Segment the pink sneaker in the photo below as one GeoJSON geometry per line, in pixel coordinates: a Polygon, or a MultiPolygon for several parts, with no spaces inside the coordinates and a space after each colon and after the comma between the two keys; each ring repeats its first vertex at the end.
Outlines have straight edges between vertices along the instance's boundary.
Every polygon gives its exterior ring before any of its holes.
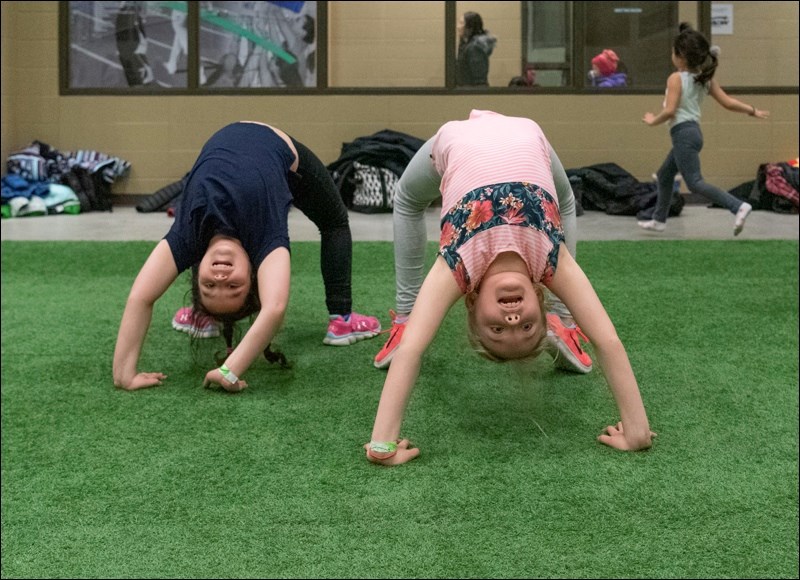
{"type": "Polygon", "coordinates": [[[559,368],[585,374],[592,371],[592,361],[590,356],[582,349],[580,339],[588,342],[588,340],[578,327],[565,327],[557,314],[547,313],[547,330],[548,350],[559,368]]]}
{"type": "Polygon", "coordinates": [[[392,322],[392,326],[389,332],[389,337],[384,345],[374,359],[374,367],[381,369],[388,368],[395,353],[400,343],[406,324],[406,322],[396,323],[396,314],[393,310],[389,310],[392,322]]]}
{"type": "Polygon", "coordinates": [[[324,344],[337,346],[346,346],[362,340],[376,336],[381,331],[381,325],[377,318],[361,315],[353,311],[346,321],[344,317],[339,316],[329,321],[326,335],[323,341],[324,344]]]}
{"type": "Polygon", "coordinates": [[[211,338],[220,336],[219,323],[212,317],[205,315],[195,315],[191,307],[185,307],[178,310],[172,321],[172,327],[177,330],[188,333],[195,338],[211,338]]]}

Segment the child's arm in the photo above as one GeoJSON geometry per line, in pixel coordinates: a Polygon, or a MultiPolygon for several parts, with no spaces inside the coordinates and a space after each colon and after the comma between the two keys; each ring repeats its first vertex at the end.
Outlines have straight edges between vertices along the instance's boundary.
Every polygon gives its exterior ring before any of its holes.
{"type": "Polygon", "coordinates": [[[179,274],[171,251],[166,240],[161,240],[151,253],[136,278],[129,294],[120,325],[113,361],[113,377],[115,386],[127,390],[134,390],[159,385],[167,376],[160,372],[138,372],[137,367],[140,354],[151,320],[154,303],[163,295],[179,274]]]}
{"type": "Polygon", "coordinates": [[[280,247],[268,254],[259,267],[257,274],[259,296],[261,308],[257,316],[239,344],[227,358],[224,364],[227,379],[220,369],[213,369],[206,374],[204,386],[214,382],[229,391],[241,391],[247,386],[246,382],[238,379],[263,352],[279,330],[289,301],[290,277],[290,254],[286,248],[280,247]]]}
{"type": "Polygon", "coordinates": [[[567,306],[581,329],[587,336],[594,347],[604,374],[617,404],[622,419],[619,425],[606,427],[606,434],[601,434],[598,440],[607,445],[622,450],[638,450],[650,447],[653,434],[650,429],[644,406],[635,377],[625,350],[610,319],[586,275],[562,245],[559,251],[558,266],[549,287],[567,306]]]}
{"type": "Polygon", "coordinates": [[[709,94],[722,106],[728,110],[736,112],[745,113],[756,118],[765,119],[769,118],[769,111],[761,110],[752,105],[748,105],[728,95],[722,88],[716,80],[712,79],[710,82],[709,94]]]}
{"type": "MultiPolygon", "coordinates": [[[[393,357],[384,386],[378,408],[371,441],[393,444],[398,443],[398,438],[405,409],[419,372],[422,356],[433,340],[448,311],[462,295],[450,269],[443,258],[439,256],[424,281],[403,334],[399,347],[393,357]]],[[[408,441],[399,441],[396,452],[375,453],[370,451],[370,444],[366,444],[367,456],[371,461],[388,465],[396,465],[409,461],[418,455],[419,449],[408,449],[408,441]]]]}
{"type": "Polygon", "coordinates": [[[659,125],[673,118],[677,109],[682,91],[682,85],[680,73],[675,72],[670,75],[667,82],[667,89],[662,111],[655,115],[649,112],[644,115],[643,122],[651,126],[659,125]]]}

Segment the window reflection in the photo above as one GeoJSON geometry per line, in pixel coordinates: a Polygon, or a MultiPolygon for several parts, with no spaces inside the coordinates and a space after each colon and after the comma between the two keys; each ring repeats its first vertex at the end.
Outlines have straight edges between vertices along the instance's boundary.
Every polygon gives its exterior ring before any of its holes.
{"type": "Polygon", "coordinates": [[[201,3],[199,42],[200,46],[199,81],[201,86],[254,88],[259,87],[316,87],[316,29],[317,11],[316,2],[213,1],[201,3]]]}
{"type": "Polygon", "coordinates": [[[677,30],[679,2],[658,2],[633,1],[625,2],[524,2],[524,26],[526,43],[523,59],[534,71],[539,86],[559,87],[573,85],[603,88],[661,86],[671,71],[670,52],[672,39],[677,30]],[[580,47],[579,63],[572,56],[573,29],[578,36],[576,44],[580,47]]]}
{"type": "Polygon", "coordinates": [[[456,85],[461,86],[489,86],[489,74],[490,60],[498,39],[484,25],[483,18],[479,12],[467,11],[460,15],[457,25],[458,46],[456,60],[456,85]]]}
{"type": "Polygon", "coordinates": [[[655,87],[663,86],[672,69],[670,56],[672,41],[678,30],[678,2],[654,2],[633,1],[629,2],[585,2],[582,61],[587,71],[583,86],[599,86],[603,88],[612,88],[622,86],[655,87]]]}
{"type": "Polygon", "coordinates": [[[159,89],[182,88],[187,87],[185,46],[181,33],[185,33],[185,20],[181,18],[186,12],[186,2],[163,3],[139,1],[72,1],[68,4],[70,63],[69,88],[102,88],[159,89]]]}
{"type": "Polygon", "coordinates": [[[526,43],[524,47],[523,58],[531,75],[535,75],[536,85],[547,87],[559,87],[569,85],[571,80],[572,58],[571,50],[573,21],[572,2],[532,2],[524,2],[524,26],[526,43]]]}

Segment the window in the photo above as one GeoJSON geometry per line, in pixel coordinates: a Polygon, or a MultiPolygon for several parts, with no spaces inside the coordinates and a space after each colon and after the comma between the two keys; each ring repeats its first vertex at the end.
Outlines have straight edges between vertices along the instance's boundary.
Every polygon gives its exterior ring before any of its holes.
{"type": "Polygon", "coordinates": [[[524,59],[526,70],[535,75],[535,84],[544,87],[563,87],[571,84],[573,63],[572,53],[573,39],[572,35],[573,21],[572,2],[558,2],[554,1],[542,2],[524,2],[524,36],[526,41],[524,59]]]}
{"type": "Polygon", "coordinates": [[[662,87],[671,70],[670,52],[672,39],[678,26],[678,2],[659,2],[647,1],[611,2],[525,2],[523,19],[526,43],[525,59],[528,66],[534,69],[537,85],[547,87],[590,87],[611,88],[624,87],[645,88],[662,87]]]}
{"type": "Polygon", "coordinates": [[[664,87],[668,76],[673,72],[671,60],[672,41],[678,29],[678,2],[656,2],[644,1],[622,2],[611,1],[607,2],[584,2],[585,14],[583,20],[581,61],[587,72],[583,77],[583,86],[598,86],[598,78],[607,81],[605,88],[612,88],[620,86],[643,87],[664,87]],[[597,57],[602,70],[592,66],[592,61],[597,57]]]}
{"type": "Polygon", "coordinates": [[[199,84],[204,87],[233,87],[248,88],[271,87],[317,87],[316,39],[317,19],[316,2],[236,2],[214,1],[202,3],[200,10],[199,47],[199,84]]]}
{"type": "Polygon", "coordinates": [[[317,45],[318,27],[317,2],[284,1],[227,2],[145,1],[72,1],[61,4],[62,70],[62,92],[110,92],[185,93],[189,90],[233,88],[250,89],[302,89],[318,87],[317,45]]]}
{"type": "Polygon", "coordinates": [[[721,64],[716,77],[728,90],[755,87],[773,92],[797,92],[798,80],[798,2],[624,1],[592,2],[568,1],[370,1],[191,1],[72,1],[59,3],[60,87],[62,94],[149,94],[279,93],[318,94],[502,93],[527,89],[543,93],[662,92],[672,68],[670,48],[680,22],[688,21],[721,47],[721,64]],[[465,59],[459,59],[459,20],[470,12],[479,14],[492,45],[477,81],[463,82],[465,59]],[[616,76],[614,83],[599,80],[592,61],[616,76]]]}
{"type": "Polygon", "coordinates": [[[135,89],[145,87],[160,90],[187,87],[186,55],[187,51],[186,2],[163,2],[69,1],[67,5],[68,13],[68,87],[74,89],[135,89]]]}

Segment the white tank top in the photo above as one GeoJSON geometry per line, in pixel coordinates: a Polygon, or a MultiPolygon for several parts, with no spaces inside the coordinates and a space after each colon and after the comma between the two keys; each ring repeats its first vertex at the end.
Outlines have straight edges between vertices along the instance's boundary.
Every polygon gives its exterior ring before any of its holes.
{"type": "Polygon", "coordinates": [[[695,74],[686,71],[680,72],[682,84],[681,95],[675,115],[669,123],[670,127],[686,121],[694,121],[699,122],[701,115],[701,107],[705,96],[708,92],[708,86],[695,82],[695,74]]]}

